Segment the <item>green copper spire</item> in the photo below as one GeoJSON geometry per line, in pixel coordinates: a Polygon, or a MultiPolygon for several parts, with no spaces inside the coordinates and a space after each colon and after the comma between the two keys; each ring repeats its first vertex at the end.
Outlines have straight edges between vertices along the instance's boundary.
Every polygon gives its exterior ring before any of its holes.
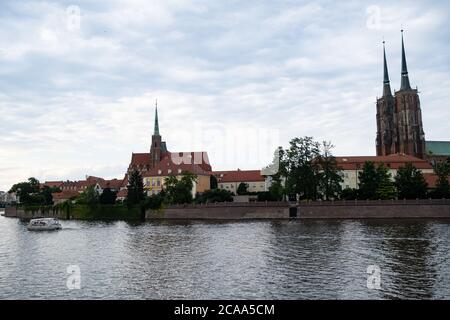
{"type": "Polygon", "coordinates": [[[392,96],[388,71],[385,46],[385,41],[383,41],[383,45],[384,63],[384,74],[383,91],[383,95],[384,97],[388,96],[392,96]]]}
{"type": "Polygon", "coordinates": [[[154,130],[154,134],[152,135],[156,135],[158,136],[160,135],[159,132],[158,114],[157,105],[157,100],[156,102],[155,115],[154,130]]]}
{"type": "Polygon", "coordinates": [[[400,90],[412,90],[410,84],[407,67],[406,57],[404,43],[403,34],[403,30],[401,30],[402,36],[402,63],[401,82],[401,86],[400,90]]]}

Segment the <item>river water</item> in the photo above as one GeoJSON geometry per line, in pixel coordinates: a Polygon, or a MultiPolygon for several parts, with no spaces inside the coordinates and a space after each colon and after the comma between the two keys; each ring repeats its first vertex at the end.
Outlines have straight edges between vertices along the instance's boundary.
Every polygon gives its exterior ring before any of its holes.
{"type": "Polygon", "coordinates": [[[62,221],[63,230],[51,232],[28,232],[25,223],[17,219],[0,217],[0,299],[262,299],[450,299],[450,221],[428,220],[355,220],[208,222],[204,221],[150,222],[145,223],[62,221]],[[380,288],[368,285],[368,266],[379,270],[380,288]],[[76,266],[80,271],[74,275],[68,273],[68,266],[76,266]],[[73,283],[80,283],[80,289],[73,289],[73,283]]]}

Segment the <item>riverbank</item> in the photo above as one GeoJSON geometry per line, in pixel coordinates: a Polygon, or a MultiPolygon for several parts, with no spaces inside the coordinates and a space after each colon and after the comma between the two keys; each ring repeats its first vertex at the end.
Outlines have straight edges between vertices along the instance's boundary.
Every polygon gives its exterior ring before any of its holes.
{"type": "Polygon", "coordinates": [[[147,211],[146,219],[217,219],[221,220],[234,219],[238,220],[253,219],[388,219],[392,218],[396,219],[415,218],[450,219],[450,200],[420,200],[380,201],[376,200],[362,201],[333,201],[327,202],[323,201],[294,203],[280,202],[229,203],[222,203],[203,205],[192,205],[170,206],[159,212],[147,211]]]}
{"type": "MultiPolygon", "coordinates": [[[[326,201],[293,203],[285,202],[263,202],[237,203],[229,202],[210,204],[181,205],[169,206],[156,211],[148,209],[145,213],[145,220],[178,219],[221,220],[280,219],[402,219],[415,218],[450,219],[450,200],[441,199],[439,200],[396,200],[380,201],[376,200],[364,201],[326,201]]],[[[138,220],[142,218],[139,207],[128,208],[122,205],[111,205],[92,208],[84,206],[74,206],[67,211],[67,209],[29,209],[10,207],[5,209],[5,216],[26,219],[37,217],[55,217],[61,219],[88,220],[138,220]]]]}
{"type": "Polygon", "coordinates": [[[85,205],[75,205],[68,208],[48,207],[24,207],[26,208],[19,207],[7,207],[5,210],[5,217],[25,219],[30,219],[38,217],[48,217],[57,218],[63,220],[137,220],[141,219],[141,210],[139,206],[132,207],[130,208],[124,205],[98,205],[94,207],[90,207],[85,205]]]}

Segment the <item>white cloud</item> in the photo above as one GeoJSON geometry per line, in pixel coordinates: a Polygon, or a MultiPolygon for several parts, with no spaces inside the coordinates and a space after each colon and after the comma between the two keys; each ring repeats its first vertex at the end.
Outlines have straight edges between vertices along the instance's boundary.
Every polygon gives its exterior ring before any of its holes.
{"type": "Polygon", "coordinates": [[[87,173],[121,178],[128,164],[131,152],[147,152],[153,123],[154,101],[158,98],[160,109],[160,129],[171,150],[207,150],[214,168],[253,168],[264,164],[265,156],[254,159],[230,156],[230,148],[236,154],[245,154],[245,147],[236,145],[236,136],[246,137],[247,145],[256,136],[276,131],[280,143],[286,145],[293,136],[311,135],[320,140],[333,140],[337,154],[375,154],[375,99],[381,92],[381,39],[386,38],[392,86],[398,88],[400,64],[400,26],[404,24],[408,60],[412,83],[420,88],[426,136],[432,139],[448,139],[448,128],[441,122],[450,116],[447,106],[449,79],[448,5],[441,3],[397,3],[378,1],[381,12],[381,28],[371,30],[366,25],[368,4],[353,1],[294,4],[290,1],[264,2],[257,1],[221,2],[177,0],[167,1],[123,1],[116,0],[96,4],[80,0],[81,28],[73,31],[67,28],[67,6],[44,1],[3,1],[0,5],[0,94],[0,189],[8,189],[13,183],[34,174],[41,179],[80,179],[87,173]]]}

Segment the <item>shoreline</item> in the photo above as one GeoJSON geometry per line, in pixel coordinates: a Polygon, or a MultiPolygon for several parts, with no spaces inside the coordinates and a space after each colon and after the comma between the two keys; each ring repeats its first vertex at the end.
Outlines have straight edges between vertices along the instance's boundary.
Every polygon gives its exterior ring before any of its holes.
{"type": "MultiPolygon", "coordinates": [[[[295,203],[284,202],[222,203],[192,205],[194,204],[169,206],[156,211],[150,210],[145,210],[145,220],[285,220],[293,219],[304,220],[324,220],[331,219],[335,220],[350,219],[354,220],[365,219],[450,219],[450,200],[441,199],[439,200],[396,200],[382,201],[376,200],[362,201],[311,202],[295,203]]],[[[8,207],[4,211],[4,216],[23,219],[30,219],[38,217],[53,217],[63,220],[144,220],[144,216],[138,213],[135,208],[128,211],[120,211],[120,215],[114,214],[115,207],[100,207],[96,209],[91,209],[88,214],[81,208],[76,208],[68,214],[66,211],[56,209],[36,210],[31,211],[22,208],[8,207]]]]}

